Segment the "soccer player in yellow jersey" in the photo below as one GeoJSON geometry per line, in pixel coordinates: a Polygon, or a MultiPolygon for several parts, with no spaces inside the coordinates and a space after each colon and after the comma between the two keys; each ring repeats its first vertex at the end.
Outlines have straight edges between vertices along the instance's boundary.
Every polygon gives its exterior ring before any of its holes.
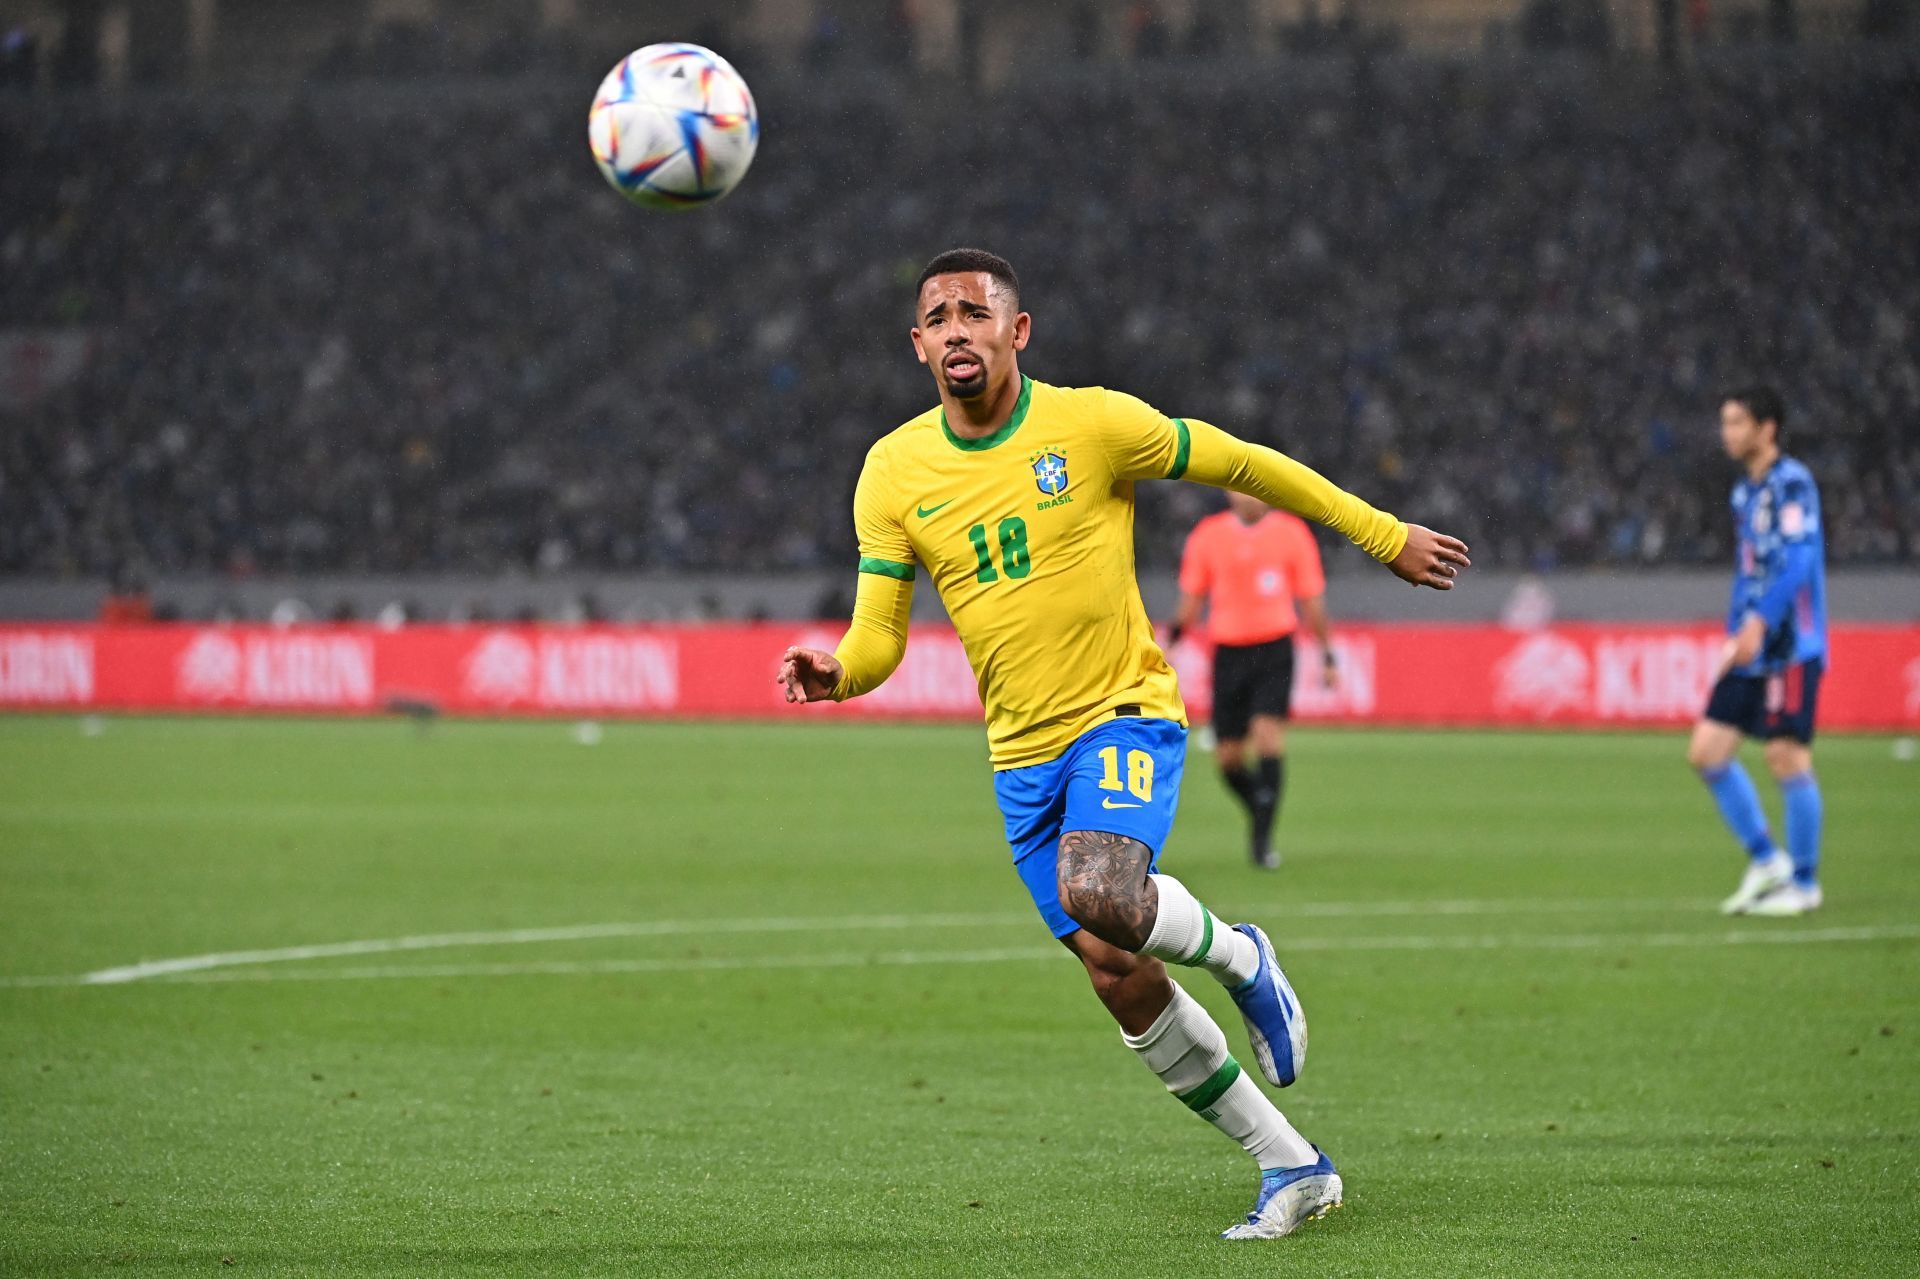
{"type": "Polygon", "coordinates": [[[1053,933],[1079,958],[1127,1043],[1175,1096],[1249,1151],[1263,1173],[1254,1209],[1226,1238],[1277,1238],[1340,1204],[1343,1184],[1329,1157],[1303,1138],[1233,1058],[1218,1024],[1168,977],[1165,962],[1204,969],[1222,983],[1241,1012],[1261,1074],[1276,1087],[1293,1083],[1308,1045],[1305,1018],[1264,931],[1252,924],[1226,925],[1156,863],[1173,821],[1185,756],[1186,721],[1174,674],[1158,646],[1137,589],[1133,547],[1134,482],[1186,478],[1244,493],[1337,529],[1410,583],[1446,590],[1469,561],[1463,543],[1380,512],[1298,463],[1196,420],[1168,417],[1123,392],[1038,384],[1017,367],[1032,332],[1012,266],[992,253],[962,248],[937,256],[920,275],[913,340],[920,361],[932,368],[941,403],[878,441],[868,454],[853,497],[861,570],[851,627],[834,653],[791,647],[777,673],[790,701],[846,700],[880,686],[903,658],[916,562],[932,577],[968,655],[984,702],[996,791],[1017,870],[1053,933]]]}

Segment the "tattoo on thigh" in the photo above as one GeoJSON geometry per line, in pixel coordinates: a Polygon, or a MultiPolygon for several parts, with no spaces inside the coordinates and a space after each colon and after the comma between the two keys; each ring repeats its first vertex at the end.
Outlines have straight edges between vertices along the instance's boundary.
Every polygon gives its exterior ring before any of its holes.
{"type": "Polygon", "coordinates": [[[1074,920],[1104,941],[1134,952],[1146,943],[1157,911],[1157,890],[1148,877],[1152,851],[1136,840],[1108,832],[1076,830],[1063,833],[1059,847],[1058,876],[1063,905],[1074,920]]]}

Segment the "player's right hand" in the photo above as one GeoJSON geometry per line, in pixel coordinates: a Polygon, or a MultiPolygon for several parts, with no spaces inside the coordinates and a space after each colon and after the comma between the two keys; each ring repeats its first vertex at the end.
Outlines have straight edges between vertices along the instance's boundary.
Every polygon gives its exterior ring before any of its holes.
{"type": "Polygon", "coordinates": [[[831,654],[823,651],[790,646],[783,655],[776,682],[784,686],[788,703],[799,703],[829,700],[843,673],[842,664],[831,654]]]}
{"type": "Polygon", "coordinates": [[[1422,526],[1410,524],[1406,544],[1388,566],[1399,577],[1416,586],[1426,586],[1441,590],[1450,590],[1459,571],[1471,566],[1466,544],[1453,537],[1437,533],[1422,526]]]}

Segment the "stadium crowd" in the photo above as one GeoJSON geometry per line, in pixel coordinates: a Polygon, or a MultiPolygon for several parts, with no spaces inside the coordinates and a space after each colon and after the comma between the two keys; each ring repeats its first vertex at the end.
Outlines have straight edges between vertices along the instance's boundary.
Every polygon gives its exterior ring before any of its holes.
{"type": "MultiPolygon", "coordinates": [[[[1717,389],[1756,377],[1779,382],[1791,408],[1787,440],[1824,483],[1830,556],[1843,563],[1920,563],[1920,106],[1913,70],[1763,62],[1678,77],[1577,62],[1480,67],[1366,58],[1248,79],[1195,76],[1176,63],[1122,80],[1090,71],[953,102],[879,75],[820,84],[758,75],[764,130],[759,161],[739,193],[697,215],[642,214],[605,188],[585,149],[585,101],[599,68],[561,81],[455,88],[324,87],[287,96],[18,105],[0,116],[0,331],[84,333],[92,360],[65,386],[0,402],[0,573],[802,568],[852,563],[849,493],[865,447],[932,397],[905,339],[918,263],[955,242],[981,243],[1014,260],[1037,323],[1024,368],[1048,381],[1105,383],[1286,448],[1377,503],[1466,537],[1479,563],[1520,567],[1723,561],[1730,476],[1714,432],[1717,389]]],[[[1166,565],[1210,494],[1153,485],[1141,504],[1141,559],[1166,565]]]]}

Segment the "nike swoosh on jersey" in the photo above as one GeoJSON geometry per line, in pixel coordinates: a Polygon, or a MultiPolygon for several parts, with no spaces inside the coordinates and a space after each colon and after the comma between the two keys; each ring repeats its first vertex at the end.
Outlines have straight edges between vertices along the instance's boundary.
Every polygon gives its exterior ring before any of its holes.
{"type": "Polygon", "coordinates": [[[921,518],[926,518],[936,513],[947,505],[951,504],[955,499],[948,499],[947,501],[930,508],[920,507],[916,507],[916,515],[921,518]]]}
{"type": "Polygon", "coordinates": [[[1135,803],[1116,803],[1110,799],[1103,798],[1102,802],[1103,808],[1110,809],[1130,809],[1143,807],[1143,805],[1135,803]]]}

